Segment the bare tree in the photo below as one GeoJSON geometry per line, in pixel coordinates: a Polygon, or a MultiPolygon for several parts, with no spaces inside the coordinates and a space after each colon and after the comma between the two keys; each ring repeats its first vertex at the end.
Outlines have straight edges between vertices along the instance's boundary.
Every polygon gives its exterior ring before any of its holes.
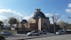
{"type": "Polygon", "coordinates": [[[66,32],[67,26],[69,24],[63,21],[59,21],[58,23],[60,26],[64,31],[65,32],[66,32]]]}
{"type": "Polygon", "coordinates": [[[59,15],[55,15],[55,13],[52,17],[53,22],[54,26],[54,34],[56,31],[56,26],[55,26],[57,22],[60,17],[59,15]]]}
{"type": "Polygon", "coordinates": [[[0,20],[0,30],[2,30],[3,24],[2,20],[1,22],[0,20]]]}

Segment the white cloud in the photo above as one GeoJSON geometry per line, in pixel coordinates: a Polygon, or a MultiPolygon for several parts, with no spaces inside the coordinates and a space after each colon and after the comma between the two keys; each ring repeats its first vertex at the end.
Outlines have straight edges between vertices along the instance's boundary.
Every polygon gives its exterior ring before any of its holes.
{"type": "Polygon", "coordinates": [[[26,16],[22,19],[30,20],[29,19],[34,16],[34,14],[29,15],[31,16],[26,16]]]}
{"type": "Polygon", "coordinates": [[[1,20],[5,18],[13,17],[18,18],[18,19],[23,18],[23,14],[19,12],[9,9],[0,9],[0,18],[1,20]]]}
{"type": "Polygon", "coordinates": [[[54,15],[50,13],[46,13],[48,14],[45,14],[45,16],[50,17],[54,15]]]}
{"type": "Polygon", "coordinates": [[[53,24],[53,19],[51,18],[49,18],[51,24],[53,24]]]}
{"type": "Polygon", "coordinates": [[[70,4],[69,2],[68,7],[71,7],[71,3],[70,4]]]}
{"type": "Polygon", "coordinates": [[[67,9],[65,10],[67,13],[71,13],[71,9],[67,9]]]}
{"type": "Polygon", "coordinates": [[[56,16],[60,16],[60,14],[58,13],[48,13],[44,15],[47,17],[51,17],[55,15],[56,16]]]}
{"type": "Polygon", "coordinates": [[[52,13],[48,13],[44,15],[47,17],[49,17],[50,23],[54,24],[53,23],[53,19],[51,17],[54,15],[52,13]]]}
{"type": "Polygon", "coordinates": [[[31,16],[25,16],[23,19],[29,20],[33,15],[29,15],[31,16]]]}
{"type": "Polygon", "coordinates": [[[7,19],[7,17],[2,15],[0,15],[0,20],[2,21],[6,19],[7,19]]]}
{"type": "Polygon", "coordinates": [[[24,19],[28,20],[30,17],[31,16],[26,16],[22,19],[24,19]]]}
{"type": "MultiPolygon", "coordinates": [[[[60,16],[61,15],[57,13],[51,14],[53,13],[48,13],[44,15],[47,17],[49,17],[50,23],[54,24],[53,23],[53,21],[52,16],[56,17],[56,18],[60,16]]],[[[58,18],[58,20],[59,20],[59,19],[58,18]]]]}
{"type": "Polygon", "coordinates": [[[70,4],[69,2],[68,7],[65,11],[68,13],[71,13],[71,2],[70,4]]]}
{"type": "MultiPolygon", "coordinates": [[[[18,16],[23,17],[23,15],[19,12],[13,11],[15,10],[7,9],[0,9],[0,14],[13,14],[18,16]]],[[[12,16],[13,15],[11,15],[11,16],[12,16]]]]}

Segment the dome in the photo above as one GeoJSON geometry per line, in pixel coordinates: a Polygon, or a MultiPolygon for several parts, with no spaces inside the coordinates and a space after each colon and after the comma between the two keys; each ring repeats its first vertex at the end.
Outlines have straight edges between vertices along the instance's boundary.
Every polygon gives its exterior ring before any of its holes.
{"type": "Polygon", "coordinates": [[[23,23],[27,23],[27,20],[24,19],[20,22],[23,23]]]}
{"type": "Polygon", "coordinates": [[[40,9],[36,9],[36,11],[34,13],[33,18],[35,19],[42,18],[46,18],[43,12],[40,11],[40,9]]]}

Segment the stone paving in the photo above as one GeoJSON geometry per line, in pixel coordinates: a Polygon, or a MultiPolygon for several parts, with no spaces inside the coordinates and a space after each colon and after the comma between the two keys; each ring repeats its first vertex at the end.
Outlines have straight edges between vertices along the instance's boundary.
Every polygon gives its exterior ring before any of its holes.
{"type": "Polygon", "coordinates": [[[31,40],[71,40],[71,34],[67,34],[65,35],[59,35],[50,37],[46,37],[33,39],[28,39],[31,40]]]}
{"type": "Polygon", "coordinates": [[[58,35],[50,33],[46,34],[48,35],[35,36],[25,36],[21,35],[23,36],[13,37],[8,37],[7,40],[16,40],[20,39],[31,40],[71,40],[71,34],[58,35]]]}
{"type": "Polygon", "coordinates": [[[16,36],[6,38],[7,40],[11,40],[22,39],[28,39],[26,40],[33,39],[45,37],[55,36],[55,34],[51,33],[47,33],[46,35],[34,36],[25,36],[21,34],[16,36]]]}

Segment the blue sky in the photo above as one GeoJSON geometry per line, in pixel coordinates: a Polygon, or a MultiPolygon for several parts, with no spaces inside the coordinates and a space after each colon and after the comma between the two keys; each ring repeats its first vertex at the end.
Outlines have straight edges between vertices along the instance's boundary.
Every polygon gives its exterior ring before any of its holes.
{"type": "MultiPolygon", "coordinates": [[[[70,13],[68,14],[69,11],[68,12],[65,11],[66,9],[70,9],[70,7],[68,7],[70,3],[71,4],[71,0],[0,0],[0,11],[1,11],[0,15],[2,18],[9,15],[9,16],[15,16],[15,15],[19,15],[23,17],[25,17],[25,18],[29,16],[31,16],[36,8],[40,8],[42,12],[43,10],[44,14],[46,15],[47,14],[49,13],[49,14],[58,14],[61,15],[62,17],[61,17],[61,20],[64,20],[64,21],[69,21],[69,20],[65,20],[66,19],[67,19],[66,16],[70,15],[70,13]],[[12,15],[11,13],[13,13],[12,15]],[[8,12],[10,12],[8,13],[8,12]],[[10,13],[10,14],[9,14],[10,13]]],[[[48,15],[47,15],[48,16],[48,15]]]]}

